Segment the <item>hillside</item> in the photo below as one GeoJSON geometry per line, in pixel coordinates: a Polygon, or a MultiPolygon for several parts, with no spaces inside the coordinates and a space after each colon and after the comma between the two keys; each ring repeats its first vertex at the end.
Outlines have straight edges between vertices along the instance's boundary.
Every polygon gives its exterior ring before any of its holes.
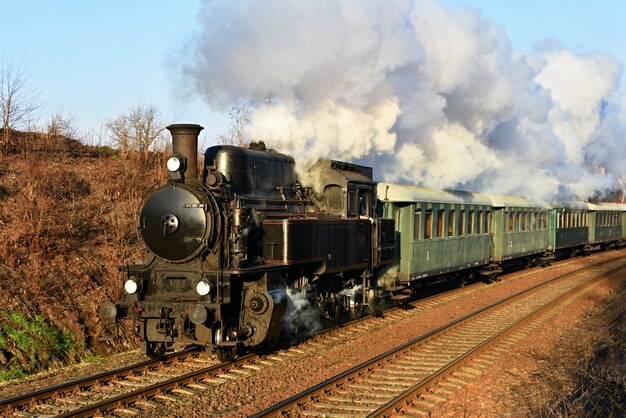
{"type": "Polygon", "coordinates": [[[122,338],[114,344],[98,342],[102,329],[97,316],[98,307],[107,298],[115,299],[122,291],[121,275],[117,269],[121,264],[141,259],[144,255],[134,232],[135,212],[144,193],[155,181],[164,179],[164,154],[152,154],[150,163],[142,163],[133,156],[120,156],[110,147],[90,147],[62,138],[52,138],[34,133],[20,133],[16,146],[9,155],[0,156],[0,303],[3,308],[0,312],[0,380],[44,369],[53,364],[73,361],[92,355],[135,346],[126,329],[121,329],[122,338]]]}

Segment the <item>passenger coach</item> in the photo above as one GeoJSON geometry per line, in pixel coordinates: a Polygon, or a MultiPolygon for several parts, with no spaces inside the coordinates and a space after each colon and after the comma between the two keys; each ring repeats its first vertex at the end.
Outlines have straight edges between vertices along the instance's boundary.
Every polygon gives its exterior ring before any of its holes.
{"type": "Polygon", "coordinates": [[[538,202],[523,197],[504,195],[487,195],[491,198],[493,210],[493,245],[491,270],[498,273],[502,264],[512,262],[524,262],[530,264],[535,264],[543,258],[548,244],[548,213],[551,207],[547,202],[538,202]]]}
{"type": "Polygon", "coordinates": [[[420,282],[430,281],[433,277],[468,269],[478,269],[490,263],[490,228],[492,212],[491,199],[484,195],[461,191],[448,191],[415,186],[386,183],[378,183],[378,196],[382,218],[395,219],[399,260],[399,283],[410,284],[414,287],[420,282]]]}
{"type": "Polygon", "coordinates": [[[598,246],[603,249],[615,246],[624,238],[624,212],[624,205],[616,203],[588,203],[589,213],[589,245],[594,246],[598,246]]]}

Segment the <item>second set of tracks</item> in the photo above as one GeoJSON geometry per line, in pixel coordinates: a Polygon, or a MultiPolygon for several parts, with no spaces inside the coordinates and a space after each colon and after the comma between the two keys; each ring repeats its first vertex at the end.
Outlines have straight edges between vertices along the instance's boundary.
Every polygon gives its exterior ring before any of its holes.
{"type": "Polygon", "coordinates": [[[489,351],[498,349],[501,342],[510,345],[523,338],[525,327],[535,320],[540,321],[542,315],[556,308],[598,282],[618,274],[623,274],[626,264],[623,257],[618,261],[610,261],[616,266],[607,273],[603,267],[606,263],[600,263],[581,270],[589,270],[589,275],[581,274],[580,270],[562,275],[505,298],[493,304],[465,316],[391,350],[284,401],[254,416],[255,418],[275,416],[297,416],[339,418],[362,416],[382,417],[395,416],[422,416],[430,414],[432,408],[455,393],[466,381],[479,375],[492,363],[493,355],[489,351]]]}

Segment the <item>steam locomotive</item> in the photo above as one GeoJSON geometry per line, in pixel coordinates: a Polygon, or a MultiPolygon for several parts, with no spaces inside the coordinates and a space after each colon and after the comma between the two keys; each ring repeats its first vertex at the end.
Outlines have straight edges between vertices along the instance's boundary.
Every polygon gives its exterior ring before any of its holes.
{"type": "Polygon", "coordinates": [[[336,322],[344,314],[359,316],[364,308],[374,306],[381,289],[399,304],[426,283],[472,276],[493,279],[508,264],[527,265],[546,264],[559,255],[586,254],[590,248],[611,249],[626,244],[626,204],[577,202],[555,205],[522,197],[432,189],[409,185],[374,182],[372,168],[333,160],[320,160],[309,168],[307,188],[297,180],[294,159],[253,142],[248,148],[222,145],[207,148],[200,182],[197,175],[197,139],[202,126],[187,124],[168,125],[173,141],[173,156],[166,162],[169,175],[167,183],[148,192],[137,212],[137,234],[149,255],[145,264],[124,266],[126,296],[116,303],[107,302],[100,308],[101,319],[111,322],[124,318],[133,319],[134,330],[148,356],[159,357],[175,343],[199,344],[214,350],[223,362],[236,356],[239,347],[254,347],[275,341],[291,326],[289,309],[297,302],[315,308],[317,315],[336,322]],[[390,282],[380,273],[387,269],[393,272],[390,282]]]}
{"type": "Polygon", "coordinates": [[[197,177],[197,139],[202,126],[189,124],[168,125],[173,141],[173,156],[166,162],[169,174],[167,183],[149,192],[142,201],[137,216],[137,233],[149,256],[145,264],[124,266],[126,296],[116,303],[106,302],[99,311],[104,321],[131,318],[148,356],[159,357],[176,342],[205,345],[214,349],[221,361],[236,357],[238,347],[251,347],[277,340],[285,326],[284,320],[288,304],[294,295],[319,309],[322,315],[333,320],[346,313],[357,314],[374,300],[376,285],[373,271],[395,260],[394,220],[375,217],[376,183],[372,182],[372,168],[337,161],[321,160],[310,171],[316,173],[314,187],[304,187],[297,180],[293,158],[268,149],[260,142],[247,147],[214,146],[206,150],[201,182],[197,177]]]}

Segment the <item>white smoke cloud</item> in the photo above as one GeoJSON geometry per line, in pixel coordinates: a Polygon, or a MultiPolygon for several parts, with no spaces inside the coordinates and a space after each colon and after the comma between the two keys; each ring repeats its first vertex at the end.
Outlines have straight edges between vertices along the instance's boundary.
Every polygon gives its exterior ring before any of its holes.
{"type": "Polygon", "coordinates": [[[257,104],[246,132],[250,138],[266,140],[272,147],[301,159],[325,157],[373,165],[378,179],[497,193],[516,193],[538,198],[585,197],[598,188],[611,188],[626,174],[623,161],[626,156],[626,101],[618,86],[623,66],[601,53],[579,55],[555,45],[530,55],[514,51],[503,28],[469,8],[449,8],[434,0],[414,1],[318,1],[210,2],[204,5],[199,16],[203,29],[192,39],[193,57],[182,68],[185,80],[211,107],[222,108],[251,100],[257,104]]]}

